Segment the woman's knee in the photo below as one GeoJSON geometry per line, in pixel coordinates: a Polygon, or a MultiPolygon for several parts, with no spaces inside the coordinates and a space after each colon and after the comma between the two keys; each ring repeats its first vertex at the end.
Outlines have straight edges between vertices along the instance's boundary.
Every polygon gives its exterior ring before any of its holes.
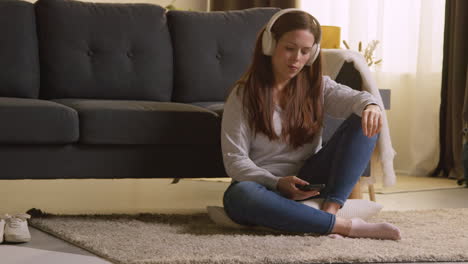
{"type": "Polygon", "coordinates": [[[360,132],[359,135],[361,135],[367,139],[368,139],[369,142],[376,142],[380,134],[381,133],[378,133],[371,137],[370,138],[364,135],[364,132],[362,128],[362,117],[359,116],[353,113],[353,114],[350,115],[346,121],[348,122],[348,126],[352,128],[352,129],[360,132]]]}
{"type": "Polygon", "coordinates": [[[224,194],[223,201],[224,207],[226,212],[231,219],[237,223],[247,225],[249,224],[248,217],[249,217],[248,213],[251,209],[252,205],[256,200],[260,198],[258,194],[260,193],[262,189],[267,189],[263,185],[250,181],[241,181],[233,184],[228,188],[224,194]]]}
{"type": "Polygon", "coordinates": [[[361,128],[362,126],[362,117],[357,115],[357,114],[352,113],[346,120],[345,122],[347,122],[349,127],[350,126],[356,128],[361,128]]]}
{"type": "Polygon", "coordinates": [[[267,188],[262,185],[252,181],[241,181],[243,182],[238,182],[229,187],[225,194],[225,200],[228,199],[243,200],[249,197],[250,196],[254,196],[257,192],[259,190],[267,188]]]}

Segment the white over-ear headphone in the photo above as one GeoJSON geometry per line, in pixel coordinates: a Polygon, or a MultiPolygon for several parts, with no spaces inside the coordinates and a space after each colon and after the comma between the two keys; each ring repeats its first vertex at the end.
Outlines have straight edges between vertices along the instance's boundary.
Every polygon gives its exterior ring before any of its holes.
{"type": "MultiPolygon", "coordinates": [[[[263,54],[268,56],[272,56],[276,45],[276,41],[272,34],[271,29],[274,24],[279,17],[286,13],[291,12],[298,11],[308,13],[300,9],[291,8],[281,10],[273,15],[270,20],[267,24],[263,33],[262,40],[262,48],[263,54]]],[[[320,52],[321,29],[319,23],[317,19],[311,15],[313,19],[314,23],[316,23],[320,32],[318,38],[315,42],[316,42],[312,47],[311,51],[311,55],[306,65],[312,65],[317,58],[320,52]]],[[[313,36],[316,37],[318,36],[313,36]]]]}

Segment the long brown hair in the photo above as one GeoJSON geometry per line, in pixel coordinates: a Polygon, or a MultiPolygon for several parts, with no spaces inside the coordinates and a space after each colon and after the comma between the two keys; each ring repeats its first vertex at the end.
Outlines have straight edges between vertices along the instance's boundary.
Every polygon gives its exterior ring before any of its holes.
{"type": "MultiPolygon", "coordinates": [[[[323,91],[322,80],[321,53],[311,66],[305,65],[301,70],[289,83],[285,88],[287,101],[285,109],[283,109],[282,130],[280,138],[275,133],[272,120],[274,111],[273,94],[274,77],[272,68],[271,57],[262,54],[262,35],[265,29],[262,29],[257,37],[252,62],[247,71],[235,85],[244,88],[236,90],[242,94],[244,109],[250,127],[255,135],[259,132],[265,134],[271,141],[279,139],[290,144],[295,149],[311,141],[322,125],[323,119],[323,107],[321,99],[323,91]]],[[[320,37],[321,32],[308,13],[298,11],[286,13],[277,19],[271,30],[277,43],[281,36],[290,31],[301,29],[311,30],[316,42],[320,37]]]]}

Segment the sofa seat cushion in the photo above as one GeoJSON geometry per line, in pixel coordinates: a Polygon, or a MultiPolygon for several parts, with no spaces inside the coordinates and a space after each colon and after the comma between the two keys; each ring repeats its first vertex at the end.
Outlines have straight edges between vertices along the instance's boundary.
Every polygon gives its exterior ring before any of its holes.
{"type": "Polygon", "coordinates": [[[187,104],[163,102],[127,100],[107,100],[73,99],[66,98],[53,100],[77,110],[80,118],[80,143],[89,144],[218,144],[220,139],[220,120],[216,113],[203,108],[187,104]]]}
{"type": "Polygon", "coordinates": [[[79,126],[78,113],[73,109],[55,102],[35,99],[18,98],[0,97],[0,120],[2,120],[2,125],[0,131],[0,143],[5,144],[57,144],[72,143],[78,141],[79,135],[79,126]]]}
{"type": "Polygon", "coordinates": [[[201,107],[209,110],[216,113],[219,117],[220,118],[222,118],[224,107],[224,102],[216,101],[218,102],[195,102],[190,104],[201,107]]]}

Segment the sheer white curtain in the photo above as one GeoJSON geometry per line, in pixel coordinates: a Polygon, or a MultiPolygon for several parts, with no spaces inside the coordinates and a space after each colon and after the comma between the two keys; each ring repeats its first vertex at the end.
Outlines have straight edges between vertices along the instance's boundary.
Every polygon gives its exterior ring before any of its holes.
{"type": "Polygon", "coordinates": [[[341,39],[347,41],[352,49],[357,50],[359,41],[363,41],[363,50],[372,39],[380,41],[374,54],[377,59],[383,58],[382,64],[371,68],[380,89],[391,89],[391,108],[387,113],[393,147],[397,153],[394,161],[395,173],[420,176],[427,175],[436,167],[439,153],[439,112],[440,100],[445,0],[301,0],[300,8],[309,12],[317,18],[322,25],[331,25],[341,27],[341,39]]]}

